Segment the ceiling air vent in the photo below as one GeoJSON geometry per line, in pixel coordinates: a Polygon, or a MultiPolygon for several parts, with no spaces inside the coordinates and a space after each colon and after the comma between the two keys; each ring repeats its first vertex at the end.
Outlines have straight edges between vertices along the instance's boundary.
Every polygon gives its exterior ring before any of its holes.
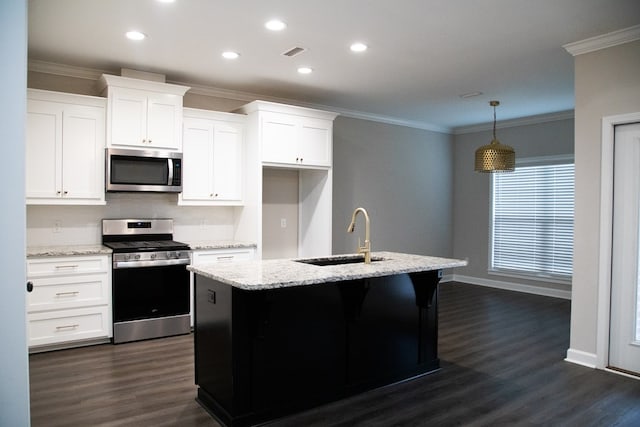
{"type": "Polygon", "coordinates": [[[288,57],[293,57],[298,55],[306,51],[306,49],[301,47],[294,47],[283,53],[281,54],[288,57]]]}

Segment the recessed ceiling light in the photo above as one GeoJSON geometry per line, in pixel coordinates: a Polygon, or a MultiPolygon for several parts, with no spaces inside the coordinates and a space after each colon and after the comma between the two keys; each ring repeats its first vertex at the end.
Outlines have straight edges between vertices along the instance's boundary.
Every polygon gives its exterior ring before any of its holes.
{"type": "Polygon", "coordinates": [[[138,41],[142,40],[146,38],[146,36],[144,33],[137,31],[129,31],[125,34],[128,39],[138,41]]]}
{"type": "Polygon", "coordinates": [[[303,66],[304,67],[299,67],[297,71],[301,74],[309,74],[313,72],[313,69],[309,67],[303,66]]]}
{"type": "Polygon", "coordinates": [[[265,27],[270,30],[273,31],[280,31],[286,28],[286,24],[283,21],[275,19],[269,21],[265,23],[265,27]]]}
{"type": "Polygon", "coordinates": [[[356,42],[352,44],[351,43],[350,49],[351,51],[356,52],[363,52],[367,50],[368,48],[369,47],[365,44],[360,42],[356,42]]]}
{"type": "Polygon", "coordinates": [[[165,3],[172,3],[176,1],[174,0],[157,0],[158,2],[165,3]]]}
{"type": "Polygon", "coordinates": [[[226,51],[222,53],[222,56],[226,59],[236,59],[240,56],[239,53],[232,51],[226,51]]]}

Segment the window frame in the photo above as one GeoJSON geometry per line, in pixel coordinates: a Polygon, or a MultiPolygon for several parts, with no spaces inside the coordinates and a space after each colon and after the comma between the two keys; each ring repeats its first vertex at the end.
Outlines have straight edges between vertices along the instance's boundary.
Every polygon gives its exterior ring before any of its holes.
{"type": "MultiPolygon", "coordinates": [[[[536,273],[519,270],[515,270],[499,268],[494,268],[494,193],[496,174],[492,174],[490,181],[489,225],[488,246],[488,274],[493,275],[554,283],[570,285],[572,282],[573,270],[571,275],[567,276],[555,275],[540,272],[536,273]]],[[[521,167],[546,166],[574,164],[574,183],[575,181],[575,160],[573,155],[558,155],[556,156],[544,156],[536,157],[518,158],[516,162],[516,168],[521,167]]],[[[574,213],[575,211],[575,186],[574,188],[574,213]]]]}

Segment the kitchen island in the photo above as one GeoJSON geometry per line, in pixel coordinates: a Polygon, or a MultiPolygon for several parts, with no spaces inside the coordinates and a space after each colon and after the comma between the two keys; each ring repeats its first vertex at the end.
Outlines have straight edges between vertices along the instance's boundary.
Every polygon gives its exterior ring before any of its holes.
{"type": "Polygon", "coordinates": [[[371,264],[363,264],[361,255],[293,260],[271,260],[189,267],[195,274],[195,380],[198,387],[197,402],[228,427],[256,424],[385,385],[431,372],[439,368],[437,349],[437,292],[443,269],[467,265],[466,261],[390,252],[374,252],[371,264]]]}

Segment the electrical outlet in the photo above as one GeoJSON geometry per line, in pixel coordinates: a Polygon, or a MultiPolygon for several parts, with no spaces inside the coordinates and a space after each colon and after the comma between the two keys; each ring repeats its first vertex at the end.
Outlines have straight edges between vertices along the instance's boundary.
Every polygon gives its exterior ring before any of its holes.
{"type": "Polygon", "coordinates": [[[56,233],[60,233],[61,231],[61,221],[59,220],[55,220],[54,223],[53,232],[56,233]]]}
{"type": "Polygon", "coordinates": [[[287,226],[287,222],[286,218],[281,218],[280,223],[281,228],[286,228],[287,226]]]}

